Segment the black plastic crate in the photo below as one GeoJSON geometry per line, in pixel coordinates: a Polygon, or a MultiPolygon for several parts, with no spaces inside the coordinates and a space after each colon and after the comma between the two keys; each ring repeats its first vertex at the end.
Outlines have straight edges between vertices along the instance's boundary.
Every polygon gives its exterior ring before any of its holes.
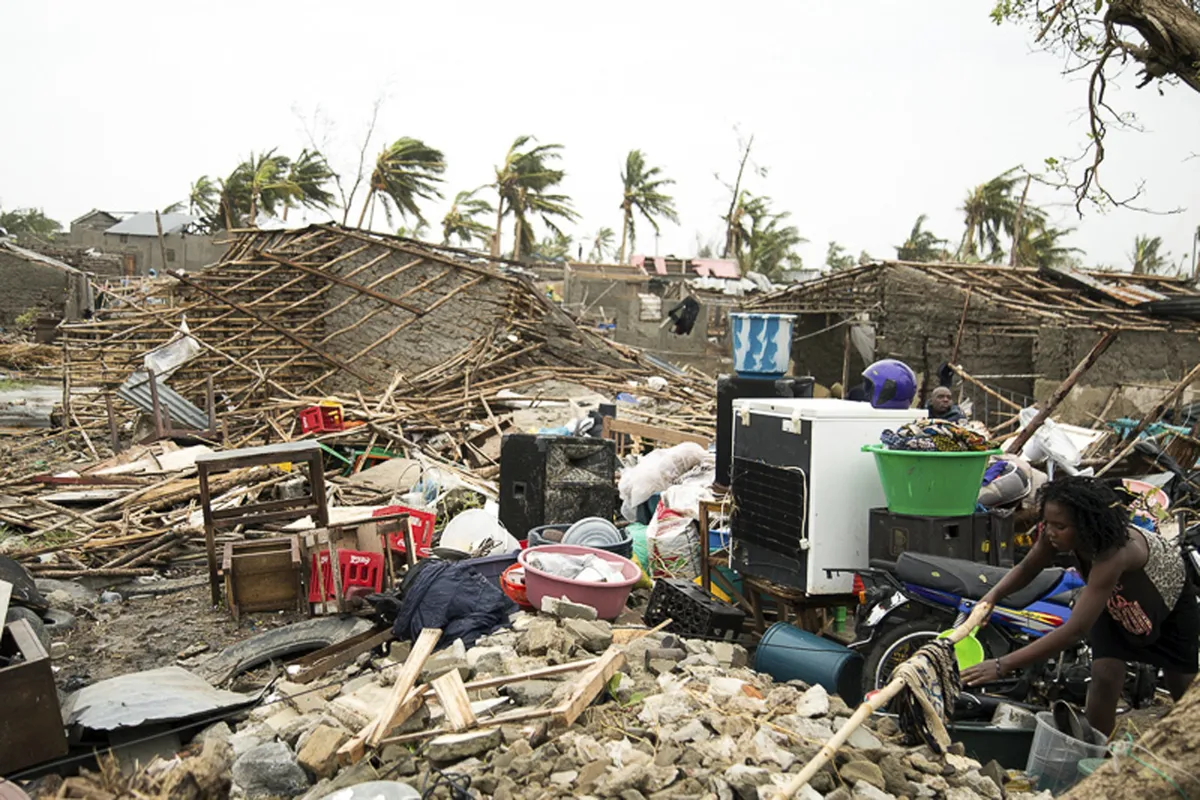
{"type": "Polygon", "coordinates": [[[699,586],[689,581],[678,579],[659,579],[655,583],[648,605],[643,617],[646,624],[653,627],[668,619],[673,621],[665,630],[671,633],[686,637],[733,640],[740,635],[745,618],[745,612],[708,594],[699,586]]]}

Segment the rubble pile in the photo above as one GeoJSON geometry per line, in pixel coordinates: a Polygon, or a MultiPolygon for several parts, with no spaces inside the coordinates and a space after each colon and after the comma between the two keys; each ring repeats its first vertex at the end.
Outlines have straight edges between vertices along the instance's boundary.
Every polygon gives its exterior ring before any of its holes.
{"type": "MultiPolygon", "coordinates": [[[[162,786],[207,779],[210,774],[231,775],[233,798],[301,797],[314,800],[366,781],[391,780],[426,789],[440,782],[431,797],[560,798],[770,798],[792,773],[798,772],[852,712],[839,697],[797,681],[779,684],[749,668],[746,649],[728,642],[710,642],[613,626],[602,621],[518,613],[511,628],[488,636],[468,650],[459,641],[437,652],[423,665],[422,683],[456,671],[463,680],[479,683],[585,659],[619,648],[626,666],[607,683],[596,702],[566,730],[541,722],[486,727],[489,716],[510,713],[513,707],[553,706],[571,691],[574,674],[521,680],[470,692],[479,727],[464,732],[432,735],[445,724],[445,712],[434,700],[355,764],[347,764],[338,751],[376,716],[408,654],[409,643],[393,643],[384,658],[363,654],[352,664],[306,686],[280,679],[263,702],[237,722],[220,722],[205,730],[191,745],[192,754],[149,768],[162,786]],[[450,785],[464,787],[469,779],[469,795],[451,794],[450,785]],[[171,772],[196,773],[191,779],[168,777],[171,772]]],[[[949,800],[1028,798],[995,761],[985,765],[954,751],[939,759],[927,747],[906,748],[892,719],[876,718],[855,732],[830,765],[796,796],[806,798],[945,798],[949,800]]]]}

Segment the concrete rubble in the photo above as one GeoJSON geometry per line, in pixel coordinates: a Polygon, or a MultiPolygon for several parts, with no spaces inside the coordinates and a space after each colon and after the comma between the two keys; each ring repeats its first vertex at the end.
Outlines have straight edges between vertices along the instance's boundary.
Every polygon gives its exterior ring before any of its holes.
{"type": "MultiPolygon", "coordinates": [[[[199,747],[215,741],[228,752],[234,798],[297,797],[316,800],[335,790],[384,776],[426,788],[441,774],[470,783],[470,796],[503,798],[609,798],[754,800],[768,797],[804,766],[852,711],[836,696],[797,681],[781,684],[746,667],[746,653],[740,646],[652,633],[622,646],[627,664],[587,712],[565,730],[545,725],[545,720],[487,727],[488,715],[559,703],[577,675],[571,672],[473,691],[470,696],[481,724],[474,729],[426,737],[421,732],[437,728],[443,715],[436,701],[389,735],[409,734],[401,744],[385,742],[353,767],[339,761],[338,750],[379,713],[399,666],[392,657],[373,658],[360,673],[356,664],[334,670],[310,686],[277,681],[267,698],[232,729],[219,722],[198,737],[199,747]],[[671,650],[688,654],[678,659],[660,657],[671,650]]],[[[874,717],[796,797],[841,799],[1029,800],[1051,796],[1023,794],[997,762],[982,764],[964,755],[960,744],[943,760],[924,747],[904,748],[893,720],[874,717]]],[[[484,638],[468,651],[458,641],[428,659],[422,680],[456,670],[464,680],[479,681],[589,658],[613,642],[613,628],[608,622],[518,613],[514,627],[484,638]]],[[[432,797],[451,797],[440,787],[432,797]]]]}

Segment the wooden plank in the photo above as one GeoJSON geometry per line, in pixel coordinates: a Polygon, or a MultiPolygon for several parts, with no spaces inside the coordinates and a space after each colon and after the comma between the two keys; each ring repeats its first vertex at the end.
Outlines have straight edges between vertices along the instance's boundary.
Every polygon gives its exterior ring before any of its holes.
{"type": "Polygon", "coordinates": [[[607,682],[625,663],[625,653],[615,647],[611,647],[598,658],[596,663],[578,678],[575,690],[567,701],[557,708],[555,715],[556,719],[566,726],[573,724],[605,686],[607,682]]]}
{"type": "MultiPolygon", "coordinates": [[[[554,716],[558,710],[554,708],[540,708],[516,711],[503,715],[478,721],[477,729],[481,729],[536,720],[554,716]]],[[[433,729],[387,738],[380,742],[385,745],[406,743],[434,737],[452,732],[448,727],[438,727],[433,729]]]]}
{"type": "Polygon", "coordinates": [[[466,730],[474,726],[477,720],[471,708],[470,700],[458,670],[453,670],[434,680],[431,685],[445,714],[446,722],[452,731],[457,732],[466,730]]]}
{"type": "MultiPolygon", "coordinates": [[[[340,764],[347,765],[358,763],[365,755],[367,742],[370,737],[374,735],[379,723],[379,718],[367,725],[357,734],[340,747],[336,755],[340,764]]],[[[425,695],[429,688],[428,684],[422,684],[411,691],[397,709],[392,719],[391,727],[402,724],[425,703],[425,695]]]]}
{"type": "Polygon", "coordinates": [[[395,724],[394,720],[399,713],[422,670],[426,661],[432,653],[441,637],[442,629],[423,629],[414,645],[411,652],[395,682],[392,694],[375,723],[375,727],[366,741],[375,748],[386,734],[395,724]]]}
{"type": "Polygon", "coordinates": [[[612,418],[606,418],[604,422],[605,431],[612,433],[622,433],[661,443],[676,445],[688,442],[692,442],[705,447],[709,447],[709,440],[705,437],[681,432],[637,422],[612,418]]]}
{"type": "Polygon", "coordinates": [[[382,631],[370,630],[299,658],[288,666],[299,666],[303,669],[295,675],[289,676],[291,682],[301,684],[309,683],[334,668],[350,662],[362,654],[390,641],[394,638],[390,628],[382,631]]]}

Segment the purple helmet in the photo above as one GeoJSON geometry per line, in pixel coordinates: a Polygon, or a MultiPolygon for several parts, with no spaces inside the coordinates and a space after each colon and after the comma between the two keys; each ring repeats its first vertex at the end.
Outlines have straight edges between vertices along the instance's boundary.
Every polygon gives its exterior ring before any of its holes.
{"type": "Polygon", "coordinates": [[[863,375],[872,407],[884,409],[906,409],[911,407],[917,388],[916,376],[912,369],[902,362],[894,359],[885,359],[873,363],[864,370],[863,375]]]}

